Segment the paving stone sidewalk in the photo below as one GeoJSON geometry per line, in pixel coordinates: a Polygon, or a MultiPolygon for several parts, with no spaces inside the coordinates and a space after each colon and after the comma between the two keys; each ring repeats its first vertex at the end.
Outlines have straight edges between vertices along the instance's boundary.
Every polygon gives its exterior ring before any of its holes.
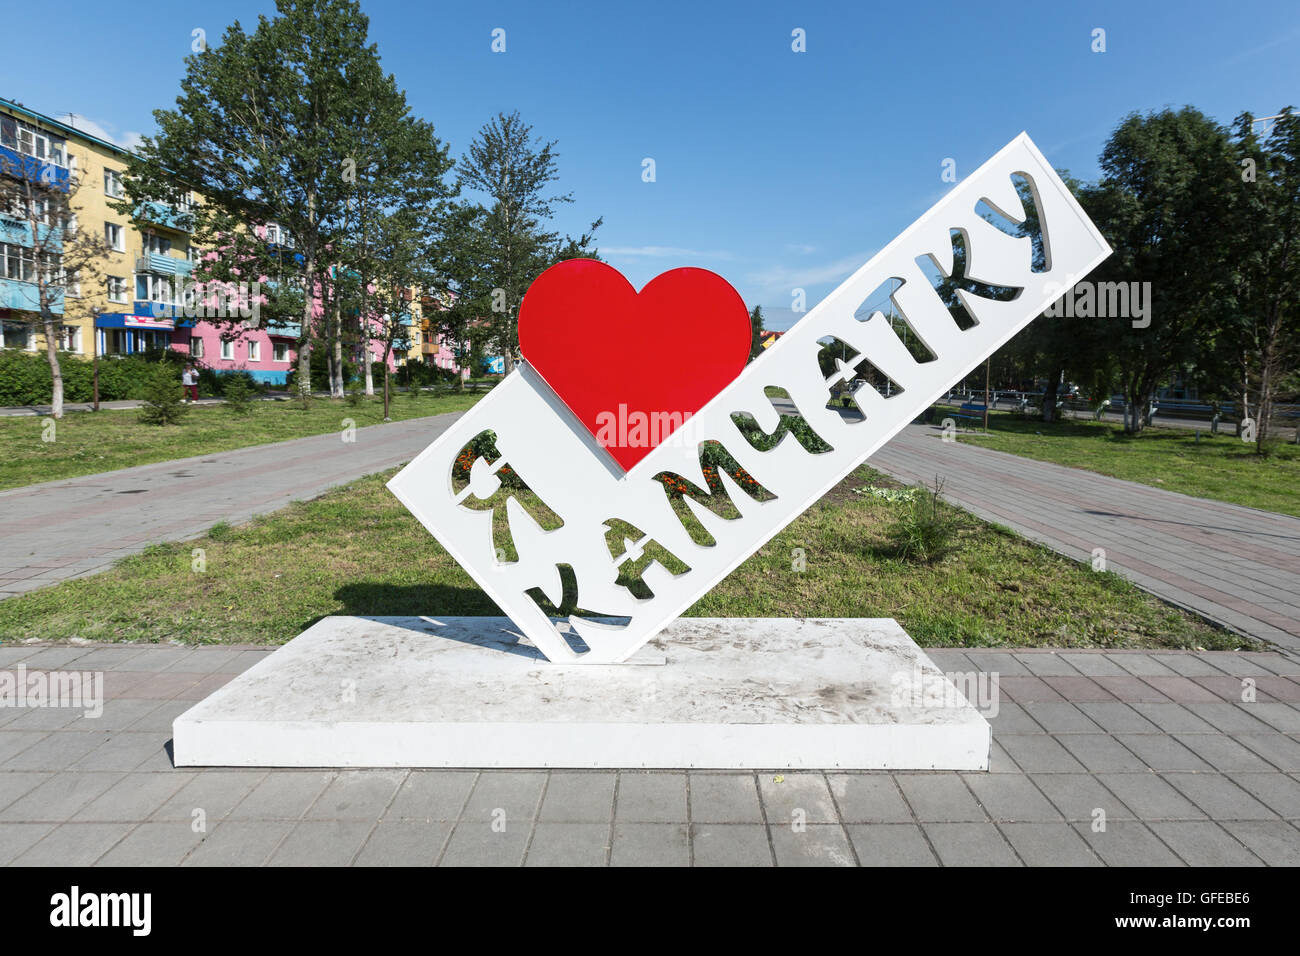
{"type": "Polygon", "coordinates": [[[932,651],[930,656],[947,672],[983,671],[1000,675],[993,766],[988,773],[515,771],[174,769],[168,750],[173,718],[267,654],[265,649],[113,645],[59,646],[0,647],[0,670],[103,671],[107,703],[98,719],[68,708],[0,708],[0,865],[783,865],[1298,865],[1300,849],[1300,657],[1286,653],[932,651]]]}
{"type": "Polygon", "coordinates": [[[0,491],[0,599],[66,580],[106,570],[118,559],[138,552],[150,543],[183,540],[201,535],[219,521],[237,523],[319,495],[334,486],[408,462],[460,416],[458,412],[359,428],[347,442],[342,431],[0,491]]]}
{"type": "Polygon", "coordinates": [[[1091,562],[1095,548],[1104,550],[1105,565],[1148,591],[1241,633],[1293,650],[1300,650],[1300,518],[1209,500],[957,442],[943,442],[936,427],[910,424],[866,463],[905,482],[929,485],[942,478],[944,498],[987,520],[997,522],[1070,557],[1091,562]]]}

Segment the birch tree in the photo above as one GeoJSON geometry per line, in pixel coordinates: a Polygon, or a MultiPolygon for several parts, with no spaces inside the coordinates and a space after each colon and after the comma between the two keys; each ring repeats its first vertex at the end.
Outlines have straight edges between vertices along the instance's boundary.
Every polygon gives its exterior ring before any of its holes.
{"type": "MultiPolygon", "coordinates": [[[[102,278],[102,267],[109,250],[105,237],[86,229],[74,213],[75,198],[81,186],[81,179],[73,173],[63,173],[50,163],[23,156],[16,161],[0,153],[0,233],[7,248],[3,274],[27,289],[25,307],[14,312],[25,320],[30,334],[41,333],[52,378],[52,416],[56,419],[63,417],[64,389],[59,353],[63,339],[63,324],[81,307],[80,290],[94,288],[102,278]]],[[[84,314],[93,315],[88,306],[84,314]]]]}

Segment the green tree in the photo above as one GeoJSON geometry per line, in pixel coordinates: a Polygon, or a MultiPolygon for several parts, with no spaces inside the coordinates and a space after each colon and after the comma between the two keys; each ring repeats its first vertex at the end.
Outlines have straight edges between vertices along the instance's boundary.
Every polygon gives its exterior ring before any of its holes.
{"type": "Polygon", "coordinates": [[[763,353],[764,349],[762,343],[764,331],[764,322],[761,305],[756,305],[750,314],[751,336],[750,361],[763,353]]]}
{"type": "Polygon", "coordinates": [[[1237,362],[1241,418],[1254,418],[1257,451],[1262,453],[1271,433],[1271,421],[1277,388],[1295,369],[1300,353],[1300,123],[1300,118],[1290,106],[1283,110],[1266,139],[1258,138],[1248,113],[1236,117],[1235,142],[1238,171],[1234,184],[1231,261],[1235,266],[1232,303],[1220,340],[1220,353],[1232,356],[1237,362]]]}
{"type": "Polygon", "coordinates": [[[1239,173],[1228,131],[1193,107],[1127,116],[1109,137],[1101,156],[1102,179],[1086,196],[1085,208],[1115,251],[1090,277],[1090,281],[1151,282],[1149,325],[1135,328],[1133,323],[1108,319],[1093,326],[1104,327],[1126,405],[1125,429],[1132,434],[1142,431],[1144,413],[1159,387],[1180,369],[1200,365],[1214,343],[1234,281],[1230,257],[1230,211],[1239,173]]]}
{"type": "Polygon", "coordinates": [[[140,416],[141,422],[163,426],[179,423],[188,410],[184,403],[184,392],[178,371],[172,363],[163,361],[154,363],[147,376],[143,392],[144,404],[141,408],[140,416]]]}
{"type": "MultiPolygon", "coordinates": [[[[391,76],[385,76],[375,63],[362,72],[357,103],[362,110],[339,145],[356,166],[348,180],[354,189],[344,205],[347,228],[340,256],[350,278],[356,281],[355,337],[367,360],[363,362],[366,394],[374,394],[369,353],[376,341],[386,355],[410,327],[391,320],[409,312],[408,292],[413,283],[427,289],[445,288],[450,281],[439,261],[448,244],[444,241],[457,189],[446,180],[454,165],[447,147],[436,137],[432,124],[411,117],[404,96],[391,76]]],[[[336,309],[335,351],[341,355],[342,317],[336,309]]]]}
{"type": "Polygon", "coordinates": [[[383,364],[383,392],[385,420],[389,417],[391,394],[388,361],[395,348],[410,350],[411,339],[413,299],[418,290],[431,287],[438,279],[435,266],[424,254],[425,247],[421,239],[426,222],[415,208],[405,208],[375,221],[375,249],[379,263],[373,295],[373,304],[378,316],[375,320],[365,319],[367,340],[378,339],[382,350],[374,357],[383,364]]]}
{"type": "Polygon", "coordinates": [[[492,347],[503,355],[507,374],[512,369],[518,352],[517,314],[525,291],[539,273],[561,258],[592,257],[590,245],[601,220],[592,223],[590,230],[575,239],[549,229],[556,205],[573,202],[572,194],[554,192],[551,185],[559,179],[555,142],[539,141],[517,112],[499,114],[482,127],[458,165],[458,187],[486,196],[487,204],[467,204],[455,213],[456,230],[449,233],[453,247],[443,255],[451,268],[456,301],[444,319],[453,335],[465,333],[470,323],[485,320],[491,332],[492,347]]]}
{"type": "MultiPolygon", "coordinates": [[[[176,109],[155,111],[159,134],[145,139],[136,157],[129,160],[126,178],[132,204],[147,201],[175,202],[182,190],[197,189],[203,201],[184,217],[193,221],[198,241],[219,247],[253,225],[275,223],[292,238],[292,257],[281,264],[293,271],[301,294],[297,377],[300,390],[310,390],[315,298],[319,295],[325,264],[343,229],[345,204],[353,192],[348,157],[340,151],[340,143],[348,142],[352,124],[367,111],[366,98],[391,95],[391,89],[371,82],[378,61],[375,47],[367,42],[368,20],[355,0],[277,0],[276,18],[259,17],[256,29],[247,33],[237,21],[227,28],[220,44],[187,57],[176,109]]],[[[260,256],[269,251],[250,242],[250,250],[260,256]]]]}
{"type": "Polygon", "coordinates": [[[14,152],[10,157],[0,153],[0,210],[7,220],[0,224],[0,235],[9,246],[8,278],[22,281],[27,298],[12,314],[15,319],[25,319],[32,333],[39,331],[44,338],[46,359],[50,370],[52,416],[57,419],[63,417],[64,391],[63,371],[58,352],[63,346],[62,324],[75,310],[84,308],[77,288],[102,281],[102,266],[109,251],[101,233],[94,232],[89,223],[79,226],[73,211],[76,196],[85,178],[61,172],[54,164],[14,152]]]}
{"type": "MultiPolygon", "coordinates": [[[[1050,308],[1019,333],[993,360],[994,368],[1009,369],[1017,386],[1029,379],[1043,378],[1045,385],[1040,415],[1047,424],[1056,419],[1061,382],[1067,377],[1085,385],[1092,400],[1097,403],[1110,394],[1114,381],[1114,371],[1105,329],[1092,318],[1063,314],[1062,310],[1050,308]]],[[[1026,216],[1015,231],[1032,241],[1033,269],[1040,270],[1046,268],[1049,245],[1044,237],[1036,201],[1026,180],[1020,180],[1016,186],[1026,216]]],[[[1061,179],[1083,205],[1089,206],[1092,188],[1063,170],[1058,170],[1061,179]]],[[[964,273],[965,255],[963,248],[958,258],[964,273]]]]}

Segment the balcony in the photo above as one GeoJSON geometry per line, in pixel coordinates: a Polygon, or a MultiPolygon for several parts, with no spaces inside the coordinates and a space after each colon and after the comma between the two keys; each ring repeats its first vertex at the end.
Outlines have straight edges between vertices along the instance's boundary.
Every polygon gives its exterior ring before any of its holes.
{"type": "MultiPolygon", "coordinates": [[[[0,278],[0,308],[29,312],[38,312],[40,308],[39,291],[35,283],[0,278]]],[[[64,311],[63,297],[61,291],[51,305],[51,312],[56,315],[62,315],[64,311]]]]}
{"type": "Polygon", "coordinates": [[[172,230],[187,233],[192,231],[192,225],[185,221],[191,216],[188,212],[183,212],[170,205],[159,202],[147,202],[137,205],[133,211],[133,218],[139,221],[172,230]]]}
{"type": "Polygon", "coordinates": [[[301,331],[301,324],[296,322],[289,322],[273,320],[269,320],[264,329],[269,336],[299,339],[301,331]]]}
{"type": "Polygon", "coordinates": [[[0,145],[0,173],[18,178],[22,178],[67,193],[70,187],[70,174],[68,169],[57,165],[52,162],[21,154],[12,149],[0,145]]]}
{"type": "Polygon", "coordinates": [[[137,257],[135,268],[136,273],[150,273],[170,275],[190,275],[194,264],[188,260],[175,258],[163,254],[152,253],[137,257]]]}
{"type": "MultiPolygon", "coordinates": [[[[31,222],[27,219],[0,213],[0,241],[25,248],[33,248],[32,229],[31,222]]],[[[46,244],[49,251],[57,251],[61,249],[61,235],[56,235],[50,240],[51,226],[38,222],[37,234],[42,244],[46,244]]]]}

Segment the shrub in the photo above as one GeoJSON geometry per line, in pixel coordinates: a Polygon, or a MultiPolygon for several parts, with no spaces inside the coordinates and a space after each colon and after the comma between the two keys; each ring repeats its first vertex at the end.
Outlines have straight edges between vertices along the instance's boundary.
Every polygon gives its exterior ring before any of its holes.
{"type": "Polygon", "coordinates": [[[891,554],[905,561],[928,564],[933,563],[951,551],[956,530],[956,522],[948,508],[940,499],[943,483],[937,479],[933,490],[928,490],[902,502],[902,511],[885,533],[891,554]]]}
{"type": "Polygon", "coordinates": [[[815,454],[831,451],[832,447],[821,438],[805,419],[798,417],[787,421],[787,430],[779,428],[770,435],[761,430],[753,416],[747,413],[733,413],[732,418],[733,422],[742,432],[751,446],[761,451],[769,451],[785,440],[787,434],[807,450],[815,454]]]}
{"type": "MultiPolygon", "coordinates": [[[[453,465],[452,474],[454,483],[468,482],[474,460],[480,457],[493,464],[502,456],[495,444],[496,433],[489,430],[478,433],[459,453],[453,465]]],[[[503,487],[524,490],[528,487],[511,466],[506,463],[496,473],[503,487]]]]}
{"type": "MultiPolygon", "coordinates": [[[[102,401],[144,398],[153,370],[162,362],[178,371],[189,356],[167,350],[153,350],[128,356],[101,356],[99,362],[99,396],[102,401]]],[[[13,349],[0,350],[0,405],[48,404],[52,398],[52,379],[45,352],[29,352],[13,349]]],[[[66,402],[90,402],[93,398],[93,363],[80,354],[61,352],[59,357],[64,386],[64,397],[66,402]]]]}
{"type": "Polygon", "coordinates": [[[240,415],[248,415],[251,411],[251,403],[254,386],[250,375],[243,372],[236,372],[224,377],[224,395],[227,405],[233,413],[240,415]]]}
{"type": "Polygon", "coordinates": [[[159,362],[149,371],[143,397],[145,403],[141,410],[141,421],[162,426],[179,423],[188,410],[184,404],[184,393],[177,370],[172,364],[159,362]]]}

